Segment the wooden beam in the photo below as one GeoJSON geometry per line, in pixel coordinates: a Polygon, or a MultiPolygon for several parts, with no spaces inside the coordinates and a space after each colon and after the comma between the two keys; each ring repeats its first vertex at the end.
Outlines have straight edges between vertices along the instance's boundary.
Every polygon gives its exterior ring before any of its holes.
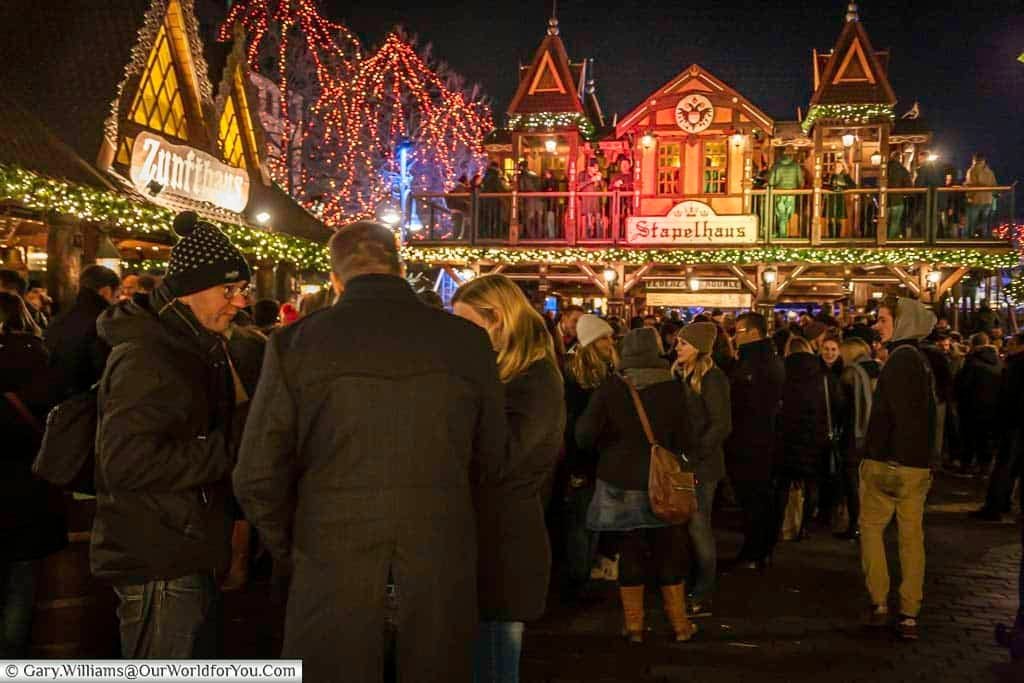
{"type": "Polygon", "coordinates": [[[454,280],[457,285],[463,284],[463,280],[460,273],[451,266],[449,265],[441,266],[445,272],[454,280]]]}
{"type": "Polygon", "coordinates": [[[498,264],[495,268],[490,271],[489,270],[489,274],[496,274],[501,273],[505,270],[506,266],[506,264],[498,264]]]}
{"type": "Polygon", "coordinates": [[[916,295],[920,295],[920,287],[913,277],[908,274],[902,267],[896,266],[889,266],[890,271],[894,273],[908,289],[912,291],[916,295]]]}
{"type": "Polygon", "coordinates": [[[655,263],[646,263],[633,273],[624,285],[623,290],[623,295],[627,294],[633,287],[640,283],[645,275],[654,268],[655,263]]]}
{"type": "Polygon", "coordinates": [[[782,280],[777,283],[776,292],[776,297],[791,284],[795,282],[798,277],[807,270],[809,266],[805,265],[798,265],[782,280]]]}
{"type": "Polygon", "coordinates": [[[729,265],[728,267],[730,271],[735,275],[742,285],[746,287],[750,291],[755,298],[758,294],[758,289],[756,284],[739,265],[729,265]]]}
{"type": "Polygon", "coordinates": [[[937,301],[957,284],[970,270],[966,267],[960,267],[952,273],[943,281],[938,285],[935,295],[935,300],[937,301]]]}
{"type": "Polygon", "coordinates": [[[609,289],[603,278],[596,273],[587,263],[579,261],[578,260],[577,265],[580,270],[585,273],[595,286],[603,293],[605,297],[609,297],[609,289]]]}

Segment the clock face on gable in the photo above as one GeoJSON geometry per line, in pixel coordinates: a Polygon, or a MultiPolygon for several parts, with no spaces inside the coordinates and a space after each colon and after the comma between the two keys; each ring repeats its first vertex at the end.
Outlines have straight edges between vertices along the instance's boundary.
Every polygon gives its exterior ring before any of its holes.
{"type": "Polygon", "coordinates": [[[680,129],[689,133],[698,133],[708,128],[712,123],[714,116],[714,107],[706,96],[699,94],[692,94],[684,97],[678,102],[675,111],[676,122],[680,129]]]}

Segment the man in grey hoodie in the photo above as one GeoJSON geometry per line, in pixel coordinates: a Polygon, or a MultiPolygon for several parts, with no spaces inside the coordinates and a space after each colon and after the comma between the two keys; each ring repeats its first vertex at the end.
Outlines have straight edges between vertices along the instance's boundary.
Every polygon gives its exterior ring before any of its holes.
{"type": "Polygon", "coordinates": [[[932,471],[938,452],[936,446],[937,407],[932,372],[928,361],[918,347],[920,342],[934,327],[935,315],[917,300],[892,297],[883,301],[875,327],[890,352],[879,378],[872,406],[866,439],[865,456],[860,467],[861,493],[860,525],[862,566],[873,607],[867,623],[874,626],[885,626],[889,621],[888,601],[890,584],[883,535],[895,513],[897,519],[902,580],[900,588],[900,616],[897,626],[901,638],[912,640],[918,638],[917,617],[921,608],[925,562],[923,519],[925,501],[932,482],[932,471]]]}

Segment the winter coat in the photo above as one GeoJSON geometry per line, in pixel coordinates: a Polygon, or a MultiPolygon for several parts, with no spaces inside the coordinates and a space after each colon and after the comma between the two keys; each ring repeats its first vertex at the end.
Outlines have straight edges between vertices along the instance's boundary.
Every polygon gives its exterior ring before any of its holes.
{"type": "MultiPolygon", "coordinates": [[[[0,452],[0,563],[38,559],[62,548],[68,543],[62,497],[59,491],[31,474],[31,466],[38,450],[41,436],[19,413],[5,397],[0,396],[0,430],[4,444],[0,452]]],[[[30,333],[0,333],[0,393],[14,393],[42,426],[45,419],[48,398],[45,384],[37,381],[46,371],[48,360],[45,348],[41,340],[30,333]]]]}
{"type": "Polygon", "coordinates": [[[701,393],[697,394],[691,387],[687,378],[679,378],[688,416],[691,433],[695,441],[694,445],[687,453],[691,468],[699,481],[710,483],[720,481],[725,475],[725,462],[723,445],[732,430],[732,420],[729,378],[718,366],[713,366],[702,378],[701,393]]]}
{"type": "Polygon", "coordinates": [[[928,360],[932,371],[937,401],[941,404],[950,403],[955,400],[955,386],[951,359],[940,349],[933,344],[923,343],[918,347],[928,360]]]}
{"type": "Polygon", "coordinates": [[[1003,367],[995,348],[991,346],[984,346],[971,352],[967,357],[963,368],[956,380],[956,392],[961,418],[973,423],[995,423],[1000,408],[999,395],[1003,367]]]}
{"type": "Polygon", "coordinates": [[[159,288],[151,295],[149,309],[127,300],[107,310],[97,322],[100,337],[113,348],[99,387],[96,472],[97,505],[91,547],[91,566],[94,576],[117,583],[137,583],[226,570],[230,554],[229,475],[234,461],[240,419],[236,417],[234,385],[226,358],[224,337],[207,332],[183,303],[172,303],[166,288],[159,288]]]}
{"type": "MultiPolygon", "coordinates": [[[[623,379],[615,375],[604,383],[595,391],[585,411],[576,424],[577,446],[586,449],[595,449],[599,454],[597,473],[598,478],[614,486],[627,490],[647,490],[650,458],[650,445],[638,415],[630,392],[623,379]]],[[[659,444],[670,451],[688,455],[695,450],[696,444],[681,387],[666,368],[625,370],[624,374],[637,388],[659,444]]]]}
{"type": "Polygon", "coordinates": [[[1021,430],[1019,414],[1020,408],[1024,403],[1024,352],[1018,352],[1007,357],[1000,387],[998,425],[1008,431],[1021,430]]]}
{"type": "Polygon", "coordinates": [[[908,467],[929,468],[936,450],[934,446],[937,421],[937,405],[934,392],[934,383],[927,359],[918,351],[919,340],[931,332],[935,323],[935,315],[918,301],[900,298],[897,305],[896,325],[890,347],[889,356],[880,374],[873,401],[864,457],[881,462],[896,462],[908,467]]]}
{"type": "Polygon", "coordinates": [[[833,374],[824,371],[820,359],[811,353],[799,352],[787,357],[784,362],[786,376],[783,386],[782,401],[778,424],[780,464],[780,470],[784,476],[799,478],[817,477],[823,470],[825,463],[824,458],[828,444],[828,415],[825,402],[825,385],[827,381],[833,421],[840,415],[841,399],[840,390],[833,374]]]}
{"type": "Polygon", "coordinates": [[[108,302],[93,290],[81,287],[75,302],[70,309],[53,320],[45,332],[45,342],[50,355],[51,375],[51,403],[57,403],[73,395],[87,391],[98,381],[103,372],[110,349],[109,344],[97,334],[97,319],[109,306],[108,302]]]}
{"type": "Polygon", "coordinates": [[[732,419],[732,430],[725,444],[726,464],[731,479],[738,481],[766,481],[770,479],[776,441],[776,425],[780,407],[785,374],[783,363],[776,352],[773,339],[764,339],[739,346],[738,363],[732,374],[730,388],[732,419]]]}
{"type": "Polygon", "coordinates": [[[470,652],[457,656],[464,634],[474,630],[477,620],[477,534],[471,480],[498,492],[493,504],[500,508],[509,492],[500,486],[505,472],[520,473],[506,466],[507,452],[504,389],[498,379],[496,358],[486,333],[474,324],[423,304],[404,278],[388,275],[365,275],[349,279],[339,302],[276,332],[268,342],[260,383],[252,402],[234,479],[236,499],[274,557],[294,565],[287,611],[284,654],[305,659],[310,681],[341,681],[335,632],[340,627],[357,627],[374,619],[374,614],[352,614],[352,604],[365,604],[364,592],[384,585],[390,568],[400,586],[401,601],[422,608],[416,623],[434,623],[445,627],[430,635],[440,647],[451,648],[451,681],[468,674],[470,652]],[[444,613],[432,612],[428,605],[444,603],[444,613]]]}
{"type": "Polygon", "coordinates": [[[479,559],[478,572],[478,593],[481,619],[492,621],[529,621],[539,618],[544,612],[550,575],[551,555],[541,498],[541,488],[555,467],[564,434],[565,414],[562,376],[553,361],[541,359],[505,385],[505,411],[508,428],[508,451],[500,482],[495,486],[482,486],[477,494],[479,559]]]}
{"type": "MultiPolygon", "coordinates": [[[[991,187],[996,185],[996,178],[990,167],[985,162],[973,163],[966,173],[964,184],[968,186],[991,187]]],[[[968,193],[968,203],[976,205],[991,205],[993,198],[993,191],[981,191],[968,193]]]]}
{"type": "Polygon", "coordinates": [[[566,468],[571,476],[585,477],[592,482],[596,474],[598,456],[595,451],[581,448],[577,445],[575,434],[576,422],[585,410],[595,389],[584,389],[566,369],[564,390],[566,418],[564,440],[566,468]]]}

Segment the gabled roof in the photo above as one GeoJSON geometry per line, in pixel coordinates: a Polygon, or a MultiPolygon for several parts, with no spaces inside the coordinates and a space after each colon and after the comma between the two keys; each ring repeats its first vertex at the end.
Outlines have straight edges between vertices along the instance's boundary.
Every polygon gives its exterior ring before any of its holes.
{"type": "Polygon", "coordinates": [[[856,14],[847,14],[847,20],[831,53],[827,55],[814,54],[815,65],[815,91],[810,102],[810,106],[838,104],[878,104],[892,106],[897,101],[887,75],[888,53],[879,53],[875,51],[866,32],[856,14]]]}
{"type": "Polygon", "coordinates": [[[704,90],[719,93],[726,93],[735,100],[734,106],[739,108],[742,113],[771,133],[774,122],[771,118],[735,89],[709,72],[698,64],[691,64],[649,97],[640,105],[625,116],[621,117],[616,127],[616,135],[621,136],[645,113],[652,110],[651,103],[670,95],[685,92],[691,82],[698,81],[704,90]]]}
{"type": "Polygon", "coordinates": [[[113,189],[112,184],[91,165],[84,160],[72,149],[60,140],[30,112],[0,90],[0,164],[14,165],[47,177],[100,189],[113,189]]]}
{"type": "Polygon", "coordinates": [[[545,112],[560,113],[584,113],[579,90],[580,74],[574,76],[567,53],[558,32],[557,20],[552,18],[549,23],[548,33],[540,45],[529,68],[521,72],[522,77],[518,89],[509,106],[507,113],[511,115],[545,112]]]}

